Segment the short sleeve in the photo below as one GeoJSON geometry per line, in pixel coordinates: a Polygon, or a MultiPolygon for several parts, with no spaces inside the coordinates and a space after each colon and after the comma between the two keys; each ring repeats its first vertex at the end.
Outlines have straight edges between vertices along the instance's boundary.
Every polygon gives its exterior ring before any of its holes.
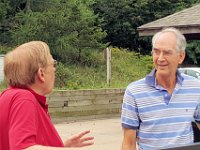
{"type": "Polygon", "coordinates": [[[13,102],[9,116],[10,123],[9,124],[9,133],[10,149],[13,150],[18,150],[23,149],[35,144],[36,139],[36,109],[33,101],[29,99],[18,99],[13,102]]]}
{"type": "Polygon", "coordinates": [[[126,88],[125,93],[123,98],[122,109],[121,117],[122,127],[125,128],[134,129],[134,130],[138,129],[139,125],[138,111],[134,97],[132,93],[127,89],[126,88]]]}

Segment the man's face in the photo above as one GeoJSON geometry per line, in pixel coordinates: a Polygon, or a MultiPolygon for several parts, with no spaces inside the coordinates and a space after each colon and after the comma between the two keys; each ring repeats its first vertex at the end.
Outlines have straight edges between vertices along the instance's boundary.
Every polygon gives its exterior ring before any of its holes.
{"type": "Polygon", "coordinates": [[[156,69],[157,70],[156,74],[160,76],[173,76],[176,74],[176,70],[179,64],[180,64],[183,62],[185,55],[185,53],[183,52],[177,52],[176,47],[176,38],[174,34],[170,32],[165,32],[167,33],[163,33],[160,37],[159,36],[155,43],[152,50],[153,57],[153,61],[156,69]]]}

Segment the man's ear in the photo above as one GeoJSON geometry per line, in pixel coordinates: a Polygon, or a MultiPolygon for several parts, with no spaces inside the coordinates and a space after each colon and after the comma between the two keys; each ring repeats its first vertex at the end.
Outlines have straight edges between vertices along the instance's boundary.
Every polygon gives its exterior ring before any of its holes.
{"type": "Polygon", "coordinates": [[[44,74],[44,70],[41,68],[39,68],[37,72],[37,77],[39,81],[44,82],[45,81],[44,74]]]}
{"type": "Polygon", "coordinates": [[[179,64],[182,64],[183,60],[184,62],[185,56],[185,52],[180,52],[179,57],[179,64]]]}

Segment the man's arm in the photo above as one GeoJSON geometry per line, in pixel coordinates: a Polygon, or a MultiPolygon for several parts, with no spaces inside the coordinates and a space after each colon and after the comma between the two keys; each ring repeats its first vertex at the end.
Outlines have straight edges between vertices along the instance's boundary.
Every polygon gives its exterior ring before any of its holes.
{"type": "Polygon", "coordinates": [[[125,128],[124,129],[124,136],[122,144],[122,150],[137,150],[136,145],[136,140],[137,142],[136,138],[137,140],[136,135],[136,130],[125,128]]]}

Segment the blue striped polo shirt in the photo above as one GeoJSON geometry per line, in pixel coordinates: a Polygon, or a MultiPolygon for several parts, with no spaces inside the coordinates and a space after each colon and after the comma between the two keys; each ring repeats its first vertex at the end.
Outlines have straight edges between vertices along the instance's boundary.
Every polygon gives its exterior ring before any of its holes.
{"type": "Polygon", "coordinates": [[[152,150],[170,147],[175,146],[179,146],[193,143],[193,132],[191,124],[193,120],[200,123],[200,80],[197,79],[184,74],[180,74],[177,70],[177,82],[174,90],[171,96],[163,87],[156,85],[155,74],[155,69],[144,78],[128,85],[125,92],[123,100],[122,109],[121,119],[123,128],[128,128],[132,129],[137,130],[138,142],[138,146],[140,150],[152,150]]]}

